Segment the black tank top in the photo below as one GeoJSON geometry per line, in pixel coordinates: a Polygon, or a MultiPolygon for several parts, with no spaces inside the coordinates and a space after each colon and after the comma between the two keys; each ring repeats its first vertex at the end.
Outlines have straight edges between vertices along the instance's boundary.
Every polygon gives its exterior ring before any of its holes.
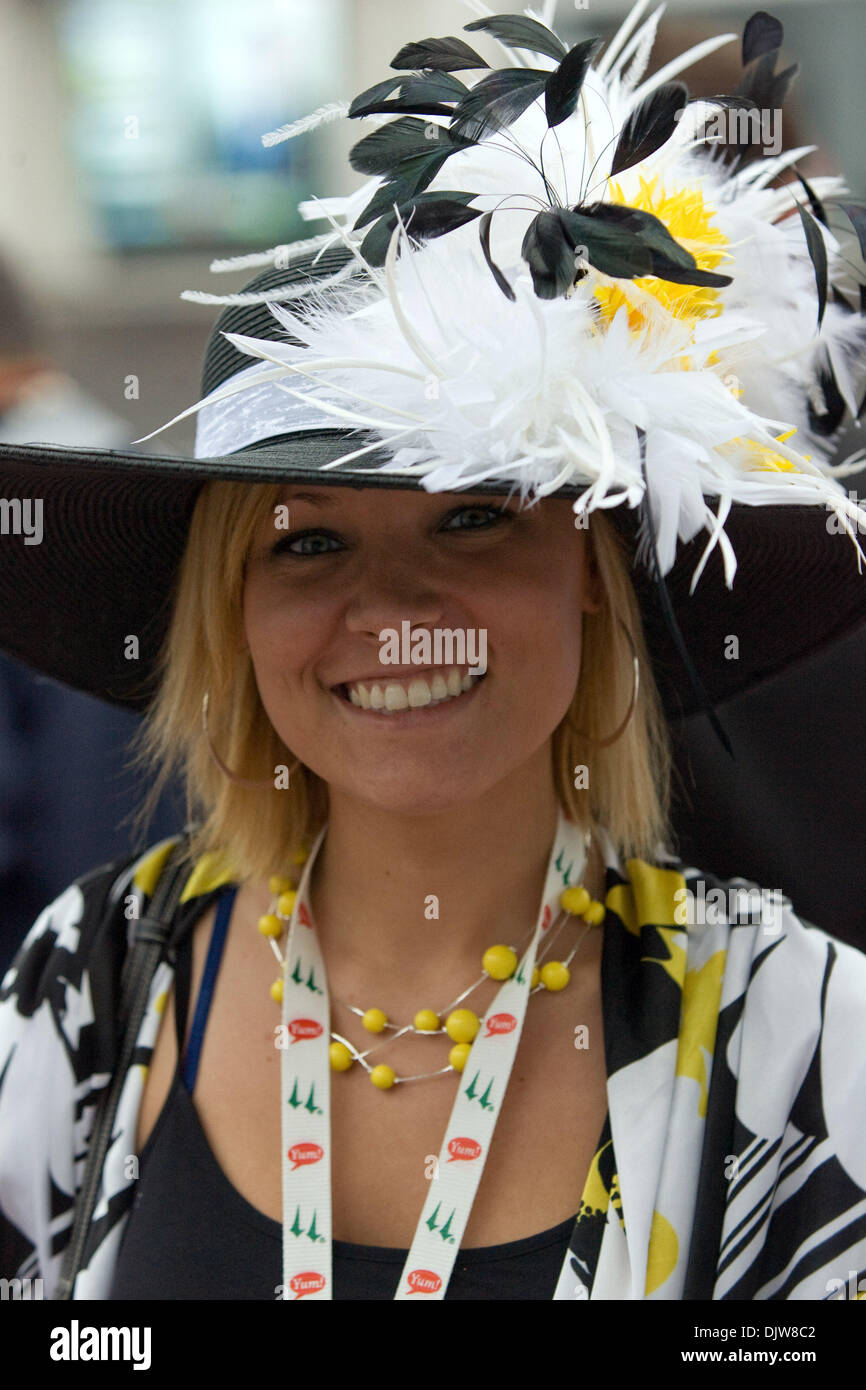
{"type": "MultiPolygon", "coordinates": [[[[139,1175],[134,1203],[128,1217],[109,1298],[113,1300],[275,1300],[282,1280],[282,1226],[251,1205],[230,1182],[217,1162],[198,1117],[192,1095],[203,1031],[236,888],[232,886],[221,896],[189,1045],[183,1053],[191,973],[191,930],[177,949],[175,1003],[179,1058],[169,1094],[139,1158],[139,1175]]],[[[558,1226],[522,1240],[459,1251],[445,1296],[446,1300],[551,1300],[576,1220],[572,1218],[558,1226]]],[[[333,1241],[334,1300],[393,1300],[408,1251],[403,1249],[333,1241]]]]}

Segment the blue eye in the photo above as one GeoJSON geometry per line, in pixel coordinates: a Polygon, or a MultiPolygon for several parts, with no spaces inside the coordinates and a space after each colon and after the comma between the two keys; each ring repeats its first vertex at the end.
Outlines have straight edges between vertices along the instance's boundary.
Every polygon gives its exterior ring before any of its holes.
{"type": "Polygon", "coordinates": [[[335,541],[338,539],[330,533],[320,530],[308,530],[302,532],[292,533],[281,539],[273,548],[272,554],[289,554],[296,557],[307,557],[333,553],[329,550],[305,548],[301,550],[293,549],[296,545],[322,539],[335,541]]]}
{"type": "Polygon", "coordinates": [[[445,521],[449,521],[473,513],[485,515],[485,519],[481,525],[471,525],[467,527],[462,525],[448,529],[465,530],[477,530],[484,529],[492,523],[494,524],[498,521],[512,518],[513,513],[496,506],[485,504],[469,504],[453,511],[445,521]]]}
{"type": "MultiPolygon", "coordinates": [[[[513,519],[514,513],[497,506],[484,504],[467,504],[452,510],[447,514],[442,524],[442,530],[451,533],[463,531],[472,532],[486,530],[502,521],[513,519]],[[463,519],[474,514],[482,520],[477,524],[463,524],[463,519]],[[448,524],[460,520],[459,526],[448,524]]],[[[334,542],[337,548],[344,548],[340,538],[329,531],[317,528],[287,534],[273,546],[271,553],[276,556],[288,555],[294,558],[313,558],[336,553],[334,547],[316,548],[317,541],[334,542]]]]}

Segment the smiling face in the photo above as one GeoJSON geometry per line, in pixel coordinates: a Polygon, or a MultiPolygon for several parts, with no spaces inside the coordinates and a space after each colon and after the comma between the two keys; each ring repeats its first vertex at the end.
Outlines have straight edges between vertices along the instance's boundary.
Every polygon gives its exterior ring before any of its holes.
{"type": "Polygon", "coordinates": [[[512,499],[466,493],[436,494],[398,489],[292,486],[280,495],[289,510],[267,515],[255,533],[247,565],[243,601],[244,632],[263,705],[276,731],[295,757],[328,783],[331,796],[343,793],[381,809],[413,815],[442,811],[477,798],[508,779],[549,770],[549,739],[571,702],[580,671],[582,612],[599,609],[598,582],[587,560],[586,532],[576,528],[568,499],[545,499],[529,509],[512,499]],[[434,639],[437,629],[466,634],[467,656],[460,661],[459,648],[411,652],[425,631],[434,639]],[[408,623],[409,651],[387,652],[382,634],[390,630],[402,635],[408,623]],[[483,677],[464,680],[473,653],[485,650],[487,669],[483,677]]]}

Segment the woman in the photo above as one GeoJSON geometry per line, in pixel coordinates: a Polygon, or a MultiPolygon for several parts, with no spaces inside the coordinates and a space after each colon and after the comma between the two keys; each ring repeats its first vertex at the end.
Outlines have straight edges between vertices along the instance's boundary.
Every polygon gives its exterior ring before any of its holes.
{"type": "MultiPolygon", "coordinates": [[[[864,586],[826,520],[863,517],[830,475],[766,427],[776,392],[790,400],[791,365],[775,361],[719,273],[725,218],[704,197],[716,173],[681,187],[668,166],[662,219],[620,198],[561,211],[491,250],[489,218],[470,250],[455,164],[426,201],[409,200],[431,240],[414,247],[385,199],[363,243],[316,260],[301,252],[251,283],[210,339],[194,462],[123,457],[138,486],[113,489],[121,458],[0,451],[9,477],[41,476],[66,542],[29,561],[3,640],[20,656],[114,699],[149,709],[141,751],[163,778],[180,766],[196,819],[176,911],[123,1065],[117,1023],[126,946],[151,934],[170,844],[88,875],[41,914],[3,987],[1,1117],[17,1116],[0,1149],[0,1202],[21,1278],[38,1271],[53,1294],[69,1287],[72,1209],[97,1102],[114,1072],[120,1098],[74,1273],[74,1298],[503,1298],[809,1299],[836,1296],[866,1263],[863,1039],[866,957],[799,920],[788,900],[741,903],[733,883],[682,864],[669,849],[667,716],[750,684],[827,637],[816,621],[831,610],[840,629],[864,618],[864,586]],[[112,595],[94,639],[92,602],[55,619],[50,655],[31,618],[46,591],[68,603],[75,560],[85,596],[112,595]],[[111,517],[75,557],[68,478],[111,517]],[[785,569],[822,576],[787,608],[785,569]],[[703,523],[725,562],[691,544],[703,523]],[[649,555],[653,588],[631,572],[634,558],[649,555]],[[725,661],[721,636],[734,632],[743,661],[725,661]],[[745,373],[737,391],[719,377],[735,365],[745,373]],[[740,569],[731,607],[733,537],[740,569]]],[[[507,47],[541,45],[545,130],[559,130],[565,164],[580,97],[610,101],[633,15],[596,74],[593,44],[567,53],[551,31],[480,20],[507,47]]],[[[431,39],[402,61],[426,71],[401,99],[427,116],[436,82],[462,107],[451,155],[493,162],[484,109],[459,96],[450,72],[481,64],[431,39]]],[[[647,177],[683,132],[681,92],[658,89],[648,114],[635,92],[611,164],[647,177]]],[[[788,273],[821,275],[811,231],[784,253],[766,221],[762,254],[776,248],[788,273]]],[[[751,77],[782,36],[759,15],[743,41],[751,77]]],[[[749,216],[746,180],[728,219],[749,216]]],[[[756,274],[741,245],[733,268],[756,274]]],[[[787,297],[764,312],[792,317],[787,297]]]]}
{"type": "MultiPolygon", "coordinates": [[[[311,899],[332,1000],[375,1006],[403,1024],[425,1005],[440,1008],[475,980],[487,946],[520,942],[535,923],[559,813],[550,735],[571,704],[581,662],[580,609],[593,605],[584,571],[585,533],[575,529],[569,504],[557,498],[526,512],[466,495],[411,497],[399,491],[308,490],[217,486],[196,512],[183,574],[209,576],[205,553],[222,555],[227,593],[237,593],[230,555],[252,533],[243,587],[243,631],[257,695],[248,721],[239,689],[209,700],[209,710],[234,709],[251,742],[231,753],[252,776],[272,765],[266,741],[277,738],[308,770],[283,793],[239,789],[209,760],[202,773],[218,780],[210,792],[263,866],[291,867],[284,817],[301,786],[327,789],[328,834],[311,875],[311,899]],[[351,704],[346,692],[381,690],[396,705],[398,689],[424,700],[436,676],[425,668],[381,668],[379,632],[407,621],[414,632],[475,629],[486,632],[491,663],[477,687],[410,710],[377,713],[351,704]],[[293,531],[275,537],[270,493],[289,503],[293,531]],[[265,816],[277,815],[270,847],[265,816]]],[[[520,1043],[520,1080],[497,1124],[497,1141],[471,1213],[467,1244],[495,1246],[572,1222],[606,1112],[599,982],[601,933],[583,943],[568,989],[550,995],[551,1010],[530,1015],[520,1043]],[[549,1177],[540,1192],[535,1161],[539,1143],[548,1156],[549,1177]],[[582,1134],[581,1176],[565,1132],[582,1134]],[[589,1030],[590,1045],[576,1048],[575,1021],[589,1030]],[[503,1184],[516,1198],[502,1209],[503,1184]],[[548,1084],[554,1055],[558,1084],[548,1084]]],[[[197,1109],[225,1174],[257,1210],[280,1217],[279,1079],[274,1048],[278,1009],[261,1012],[275,974],[273,958],[255,931],[272,897],[266,868],[236,898],[219,979],[235,982],[216,993],[195,1089],[197,1109]]],[[[456,1088],[443,1077],[395,1088],[396,1106],[386,1104],[358,1065],[332,1079],[331,1156],[335,1240],[408,1249],[420,1206],[439,1180],[432,1177],[456,1088]]],[[[228,643],[193,634],[201,596],[195,581],[187,606],[182,584],[176,619],[177,686],[192,710],[196,682],[235,676],[228,643]]],[[[446,1066],[453,1042],[413,1035],[369,1058],[406,1077],[446,1066]]],[[[160,1114],[174,1071],[173,1029],[166,1023],[150,1070],[139,1122],[139,1146],[160,1114]]],[[[363,1050],[365,1026],[335,1003],[334,1030],[363,1050]]],[[[604,867],[596,844],[586,880],[594,900],[602,897],[604,867]]],[[[195,927],[196,965],[203,968],[214,910],[195,927]]],[[[493,1002],[499,986],[490,979],[466,1003],[477,1014],[493,1002]]],[[[588,926],[580,919],[557,944],[557,955],[578,942],[588,926]]],[[[152,1278],[154,1232],[145,1220],[152,1278]]],[[[567,842],[582,851],[582,836],[574,831],[567,842]]],[[[400,1273],[389,1264],[382,1289],[400,1273]]]]}

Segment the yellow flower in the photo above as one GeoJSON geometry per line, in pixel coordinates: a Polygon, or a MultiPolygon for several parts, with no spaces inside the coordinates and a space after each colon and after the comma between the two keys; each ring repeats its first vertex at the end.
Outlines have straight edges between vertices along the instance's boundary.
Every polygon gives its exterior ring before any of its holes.
{"type": "MultiPolygon", "coordinates": [[[[730,455],[746,449],[748,455],[747,466],[763,471],[780,471],[798,473],[803,472],[784,456],[766,445],[754,440],[737,437],[723,445],[717,446],[720,453],[730,455]]],[[[787,442],[797,431],[793,428],[777,437],[779,442],[787,442]]],[[[805,462],[810,460],[811,456],[802,456],[805,462]]]]}
{"type": "MultiPolygon", "coordinates": [[[[609,201],[634,207],[650,213],[663,223],[673,238],[694,256],[699,270],[713,270],[726,255],[723,249],[730,241],[712,221],[715,209],[706,203],[699,187],[691,185],[669,193],[659,186],[659,176],[648,180],[640,176],[640,193],[626,200],[620,185],[609,179],[609,201]]],[[[722,311],[718,290],[710,287],[683,285],[652,276],[597,286],[595,294],[604,318],[611,319],[622,305],[627,305],[629,326],[633,332],[643,331],[649,320],[632,289],[632,285],[654,297],[664,309],[680,320],[693,322],[699,319],[718,316],[722,311]]]]}

